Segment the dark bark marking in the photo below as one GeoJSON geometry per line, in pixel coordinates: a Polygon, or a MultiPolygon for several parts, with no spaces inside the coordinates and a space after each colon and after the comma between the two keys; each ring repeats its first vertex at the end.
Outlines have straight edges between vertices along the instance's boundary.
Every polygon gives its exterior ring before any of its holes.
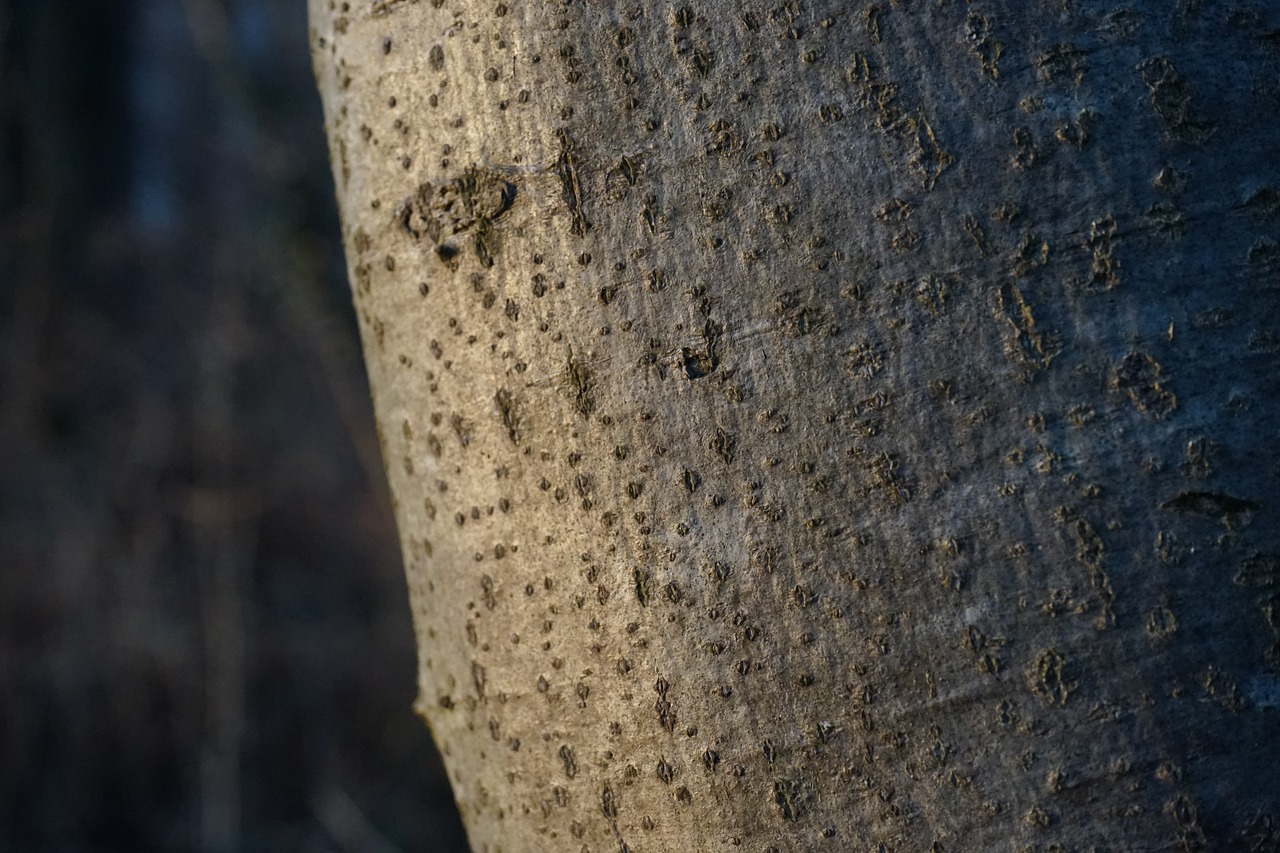
{"type": "Polygon", "coordinates": [[[1090,108],[1084,108],[1078,112],[1075,120],[1059,124],[1055,129],[1054,136],[1059,142],[1073,146],[1078,150],[1082,149],[1088,144],[1092,137],[1092,132],[1100,120],[1098,113],[1090,108]]]}
{"type": "Polygon", "coordinates": [[[1206,836],[1198,821],[1197,808],[1193,800],[1185,795],[1181,795],[1164,804],[1164,811],[1174,822],[1179,843],[1184,853],[1196,853],[1209,849],[1206,836]]]}
{"type": "Polygon", "coordinates": [[[990,23],[988,17],[972,10],[966,18],[966,36],[972,51],[979,59],[984,74],[993,80],[998,80],[1000,76],[998,64],[1004,49],[1004,44],[991,38],[990,31],[990,23]]]}
{"type": "Polygon", "coordinates": [[[862,341],[852,345],[847,352],[846,368],[856,377],[865,380],[871,380],[883,367],[883,358],[880,348],[871,342],[862,341]]]}
{"type": "Polygon", "coordinates": [[[982,257],[992,257],[996,252],[986,237],[985,232],[974,215],[968,214],[962,218],[962,228],[972,241],[982,257]]]}
{"type": "Polygon", "coordinates": [[[1192,107],[1192,90],[1189,83],[1165,56],[1157,56],[1142,62],[1136,69],[1143,82],[1149,89],[1152,107],[1164,123],[1167,135],[1176,140],[1198,145],[1208,140],[1215,133],[1215,128],[1198,117],[1192,107]]]}
{"type": "Polygon", "coordinates": [[[1051,82],[1064,77],[1071,80],[1077,87],[1081,84],[1086,67],[1084,51],[1069,43],[1060,43],[1052,46],[1035,60],[1037,75],[1043,82],[1051,82]]]}
{"type": "Polygon", "coordinates": [[[1048,368],[1054,357],[1060,350],[1060,345],[1054,335],[1039,331],[1032,307],[1027,303],[1017,285],[1007,282],[1000,286],[998,298],[998,315],[1009,326],[1009,333],[1006,338],[1005,349],[1010,358],[1025,369],[1027,378],[1048,368]]]}
{"type": "Polygon", "coordinates": [[[920,115],[917,119],[911,121],[910,131],[914,138],[915,150],[910,159],[910,166],[920,175],[923,190],[933,191],[939,176],[956,160],[954,156],[942,148],[930,123],[924,116],[920,115]]]}
{"type": "Polygon", "coordinates": [[[1034,165],[1038,156],[1038,152],[1035,146],[1033,137],[1029,129],[1024,127],[1014,129],[1013,140],[1015,147],[1015,152],[1011,160],[1011,166],[1020,171],[1025,171],[1034,165]]]}
{"type": "Polygon", "coordinates": [[[1230,520],[1232,516],[1255,512],[1263,508],[1260,503],[1250,500],[1238,498],[1223,493],[1194,491],[1183,492],[1159,505],[1160,509],[1182,512],[1191,512],[1226,521],[1230,520]]]}
{"type": "Polygon", "coordinates": [[[1170,415],[1177,407],[1177,396],[1166,387],[1161,366],[1149,354],[1132,352],[1123,359],[1113,375],[1113,386],[1127,393],[1137,410],[1158,420],[1170,415]]]}
{"type": "Polygon", "coordinates": [[[732,463],[737,447],[737,434],[716,427],[716,438],[711,439],[710,446],[722,462],[727,465],[732,463]]]}
{"type": "Polygon", "coordinates": [[[583,194],[578,169],[578,164],[575,151],[576,147],[566,128],[561,128],[557,133],[557,138],[560,145],[560,151],[556,167],[562,186],[563,197],[571,216],[571,231],[575,236],[582,237],[592,227],[586,216],[583,204],[583,194]]]}
{"type": "Polygon", "coordinates": [[[1160,605],[1148,613],[1145,626],[1147,632],[1156,643],[1166,643],[1178,630],[1179,624],[1175,613],[1165,605],[1160,605]]]}
{"type": "Polygon", "coordinates": [[[633,571],[633,578],[635,594],[638,601],[642,607],[647,606],[651,597],[652,591],[652,578],[648,572],[638,568],[633,571]]]}
{"type": "Polygon", "coordinates": [[[857,88],[855,105],[860,108],[874,110],[876,114],[876,126],[883,130],[894,124],[901,116],[901,112],[892,103],[898,92],[897,84],[883,80],[879,67],[865,53],[855,53],[848,77],[850,83],[857,88]]]}
{"type": "Polygon", "coordinates": [[[1103,615],[1098,621],[1098,627],[1105,628],[1114,625],[1115,617],[1112,608],[1115,596],[1109,577],[1105,569],[1105,546],[1095,527],[1086,519],[1078,519],[1074,527],[1077,544],[1076,559],[1085,566],[1088,571],[1091,586],[1103,604],[1103,615]]]}
{"type": "Polygon", "coordinates": [[[1004,646],[1004,640],[997,638],[990,638],[977,628],[969,625],[965,633],[965,643],[973,656],[975,665],[979,672],[994,675],[999,673],[1002,665],[1002,661],[996,652],[1004,646]]]}
{"type": "Polygon", "coordinates": [[[578,766],[576,762],[576,757],[571,747],[566,744],[561,746],[558,751],[564,770],[566,777],[570,779],[575,778],[578,772],[578,766]]]}
{"type": "Polygon", "coordinates": [[[685,347],[681,349],[679,364],[682,375],[687,379],[693,380],[703,378],[715,371],[721,363],[719,352],[723,329],[721,325],[711,320],[709,316],[711,303],[710,298],[704,298],[698,306],[699,310],[706,318],[702,331],[703,345],[700,349],[685,347]]]}
{"type": "Polygon", "coordinates": [[[916,300],[930,312],[935,318],[940,317],[948,301],[952,295],[952,287],[961,283],[958,277],[950,274],[931,274],[916,285],[915,296],[916,300]]]}
{"type": "Polygon", "coordinates": [[[783,818],[788,821],[797,821],[803,814],[805,810],[802,785],[797,781],[791,780],[776,780],[773,789],[774,800],[780,811],[783,818]]]}
{"type": "Polygon", "coordinates": [[[1244,559],[1234,581],[1239,586],[1280,590],[1280,555],[1267,553],[1254,553],[1244,559]]]}
{"type": "Polygon", "coordinates": [[[1070,695],[1078,685],[1068,679],[1067,671],[1068,663],[1067,659],[1055,649],[1051,648],[1045,650],[1039,655],[1028,673],[1031,688],[1042,700],[1051,705],[1065,706],[1070,695]]]}
{"type": "Polygon", "coordinates": [[[1092,252],[1091,275],[1090,285],[1106,290],[1112,290],[1121,283],[1119,272],[1120,262],[1115,256],[1118,226],[1113,214],[1106,215],[1090,223],[1090,234],[1086,245],[1092,252]]]}
{"type": "Polygon", "coordinates": [[[450,424],[461,446],[465,448],[469,446],[471,441],[471,423],[458,414],[455,414],[450,417],[450,424]]]}
{"type": "Polygon", "coordinates": [[[413,195],[398,204],[395,216],[402,229],[416,241],[426,237],[436,248],[437,254],[446,262],[453,260],[461,250],[449,240],[455,235],[470,231],[478,258],[486,266],[492,266],[496,247],[494,224],[514,203],[517,193],[516,186],[498,173],[471,165],[457,178],[443,184],[421,183],[413,195]]]}
{"type": "Polygon", "coordinates": [[[1255,215],[1264,218],[1272,217],[1280,208],[1280,192],[1269,186],[1263,186],[1251,193],[1241,206],[1246,210],[1255,215]]]}
{"type": "Polygon", "coordinates": [[[677,720],[677,715],[672,703],[668,697],[670,686],[664,678],[658,678],[655,683],[655,688],[658,698],[654,706],[660,725],[669,733],[674,732],[677,720]]]}
{"type": "Polygon", "coordinates": [[[883,12],[883,7],[877,4],[872,4],[865,9],[864,16],[865,32],[873,44],[880,44],[882,40],[881,23],[881,15],[883,12]]]}
{"type": "Polygon", "coordinates": [[[1022,241],[1014,252],[1012,272],[1015,277],[1024,278],[1034,271],[1041,269],[1048,264],[1051,251],[1050,244],[1036,233],[1028,232],[1024,236],[1022,241]]]}
{"type": "Polygon", "coordinates": [[[874,484],[882,491],[890,505],[900,506],[910,501],[913,496],[912,483],[906,479],[900,469],[900,462],[897,455],[882,451],[874,457],[869,464],[870,471],[874,484]]]}
{"type": "Polygon", "coordinates": [[[1272,635],[1273,641],[1265,656],[1272,666],[1280,666],[1280,555],[1265,553],[1254,553],[1244,560],[1239,571],[1234,579],[1234,583],[1239,586],[1263,590],[1262,595],[1256,602],[1262,613],[1264,621],[1272,635]]]}
{"type": "Polygon", "coordinates": [[[567,362],[565,374],[575,410],[584,417],[588,417],[594,412],[596,405],[594,394],[594,383],[592,375],[584,363],[576,359],[570,351],[567,362]]]}

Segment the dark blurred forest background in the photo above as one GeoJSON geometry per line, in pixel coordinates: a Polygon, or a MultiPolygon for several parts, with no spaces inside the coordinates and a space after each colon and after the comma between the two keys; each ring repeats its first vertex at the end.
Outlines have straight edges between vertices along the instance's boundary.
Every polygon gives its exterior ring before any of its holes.
{"type": "Polygon", "coordinates": [[[304,0],[0,0],[0,851],[457,851],[465,849],[460,825],[426,728],[413,714],[414,648],[405,588],[345,276],[318,97],[312,89],[304,0]]]}

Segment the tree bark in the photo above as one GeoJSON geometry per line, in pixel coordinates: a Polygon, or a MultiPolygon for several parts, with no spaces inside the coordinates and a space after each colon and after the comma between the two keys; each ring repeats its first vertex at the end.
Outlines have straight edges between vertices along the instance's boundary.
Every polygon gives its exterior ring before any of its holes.
{"type": "Polygon", "coordinates": [[[420,657],[420,710],[438,739],[476,851],[931,850],[1280,850],[1280,545],[1276,518],[1280,269],[1280,11],[1275,4],[1087,0],[666,3],[311,0],[312,36],[353,285],[409,577],[420,657]]]}

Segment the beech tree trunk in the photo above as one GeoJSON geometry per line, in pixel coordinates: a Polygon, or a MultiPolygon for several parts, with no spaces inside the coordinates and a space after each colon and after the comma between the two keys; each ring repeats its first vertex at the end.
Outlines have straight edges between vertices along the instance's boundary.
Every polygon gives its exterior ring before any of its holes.
{"type": "Polygon", "coordinates": [[[1280,850],[1280,536],[1277,524],[1280,316],[1280,10],[1275,3],[1053,0],[751,0],[694,4],[495,0],[311,0],[312,36],[351,273],[412,597],[420,660],[420,712],[435,732],[475,851],[1280,850]]]}

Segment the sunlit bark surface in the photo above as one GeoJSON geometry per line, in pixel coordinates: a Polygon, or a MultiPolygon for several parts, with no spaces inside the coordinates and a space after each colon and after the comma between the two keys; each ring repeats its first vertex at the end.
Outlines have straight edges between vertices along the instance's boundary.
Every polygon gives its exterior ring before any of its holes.
{"type": "Polygon", "coordinates": [[[747,2],[697,4],[312,0],[313,39],[353,284],[413,596],[420,660],[420,709],[440,744],[476,851],[1275,850],[1280,843],[1280,547],[1276,530],[1280,161],[1280,10],[1273,4],[1170,2],[747,2]]]}

